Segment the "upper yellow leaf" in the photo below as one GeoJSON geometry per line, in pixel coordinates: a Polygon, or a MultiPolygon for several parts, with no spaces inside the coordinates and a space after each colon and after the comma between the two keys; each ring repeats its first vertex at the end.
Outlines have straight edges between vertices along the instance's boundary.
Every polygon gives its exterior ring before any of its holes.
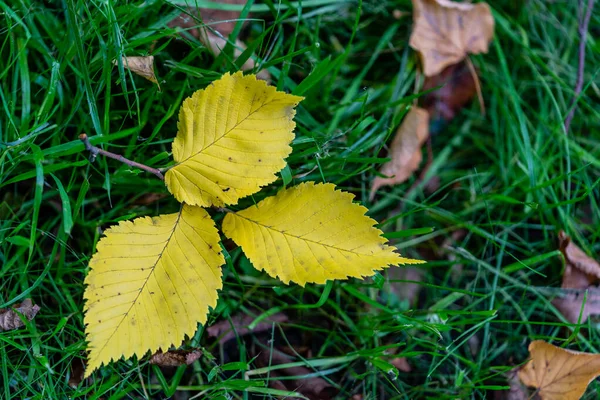
{"type": "Polygon", "coordinates": [[[403,258],[392,247],[385,244],[387,240],[381,236],[382,232],[372,226],[377,222],[365,215],[367,208],[351,202],[355,195],[335,190],[334,184],[316,184],[308,182],[289,189],[281,190],[276,196],[270,197],[240,212],[227,214],[222,225],[223,232],[241,247],[254,266],[287,283],[291,280],[301,285],[311,282],[322,283],[328,280],[367,276],[390,265],[423,263],[422,261],[403,258]]]}
{"type": "Polygon", "coordinates": [[[167,171],[165,179],[169,191],[180,201],[191,205],[210,206],[220,206],[237,203],[239,199],[259,191],[261,187],[275,181],[277,172],[285,166],[285,159],[291,152],[290,144],[293,139],[295,107],[302,98],[281,92],[252,75],[244,76],[239,72],[233,75],[226,74],[204,90],[200,90],[184,101],[180,111],[177,135],[173,143],[173,158],[179,163],[167,171]]]}
{"type": "Polygon", "coordinates": [[[577,400],[583,395],[589,383],[600,374],[600,354],[583,353],[559,348],[543,341],[533,341],[529,346],[531,359],[519,372],[519,377],[525,385],[537,388],[542,400],[577,400]]]}
{"type": "Polygon", "coordinates": [[[87,301],[84,307],[85,314],[86,334],[90,350],[86,376],[101,365],[121,357],[142,356],[148,351],[167,350],[172,344],[179,345],[186,335],[192,335],[196,330],[197,324],[206,322],[208,307],[215,307],[222,283],[220,266],[224,263],[219,244],[220,238],[212,220],[203,208],[184,205],[179,213],[150,218],[144,217],[122,222],[106,231],[106,235],[97,245],[97,252],[92,258],[89,265],[91,269],[85,280],[87,286],[84,297],[87,301]]]}
{"type": "Polygon", "coordinates": [[[413,13],[414,27],[409,41],[410,46],[419,51],[423,62],[423,68],[425,76],[431,76],[440,72],[447,66],[458,63],[466,57],[468,53],[476,54],[481,53],[486,53],[494,31],[494,20],[488,4],[482,2],[477,4],[461,3],[448,0],[412,0],[414,9],[413,13]]]}

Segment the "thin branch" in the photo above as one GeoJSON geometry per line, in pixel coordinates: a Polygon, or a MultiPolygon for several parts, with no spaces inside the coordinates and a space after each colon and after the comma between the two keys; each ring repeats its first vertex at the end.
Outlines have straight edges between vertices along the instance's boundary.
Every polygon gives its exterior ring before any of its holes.
{"type": "Polygon", "coordinates": [[[485,104],[483,99],[481,86],[479,78],[475,68],[470,58],[467,55],[466,60],[466,64],[470,72],[475,85],[477,95],[480,107],[481,112],[482,116],[486,114],[485,104]]]}
{"type": "MultiPolygon", "coordinates": [[[[574,116],[576,106],[576,102],[583,88],[585,62],[586,40],[589,22],[591,18],[593,8],[595,0],[588,0],[586,13],[584,18],[579,20],[579,25],[578,30],[580,38],[579,49],[579,57],[577,79],[573,98],[570,105],[570,111],[565,120],[564,127],[565,134],[568,134],[571,123],[574,116]]],[[[583,1],[579,1],[580,9],[583,5],[583,1]]],[[[583,14],[582,9],[579,13],[583,14]]]]}
{"type": "Polygon", "coordinates": [[[164,181],[164,177],[161,171],[143,164],[138,163],[130,160],[120,155],[104,150],[92,145],[87,135],[84,133],[79,136],[79,139],[85,144],[85,149],[89,151],[92,155],[92,161],[99,154],[119,161],[132,167],[138,168],[145,171],[152,173],[160,179],[164,181]]]}

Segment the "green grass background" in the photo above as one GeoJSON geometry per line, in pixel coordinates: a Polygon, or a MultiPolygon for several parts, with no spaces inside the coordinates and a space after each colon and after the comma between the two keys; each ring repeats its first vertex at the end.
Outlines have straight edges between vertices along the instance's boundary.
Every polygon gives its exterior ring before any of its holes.
{"type": "MultiPolygon", "coordinates": [[[[584,87],[569,135],[562,130],[576,82],[578,37],[577,1],[492,1],[496,27],[489,53],[472,57],[480,76],[487,112],[484,116],[474,101],[450,123],[437,127],[432,137],[434,160],[426,176],[440,177],[440,189],[428,194],[421,183],[407,193],[414,180],[381,191],[372,203],[368,198],[369,186],[386,154],[382,152],[418,90],[418,58],[408,44],[412,20],[409,14],[395,20],[392,10],[411,11],[410,1],[311,0],[276,4],[268,1],[243,8],[242,17],[253,11],[244,36],[280,89],[307,97],[298,108],[296,140],[281,179],[241,206],[271,195],[284,185],[308,180],[332,182],[354,193],[393,240],[403,254],[426,259],[418,304],[412,306],[395,298],[385,273],[363,281],[336,282],[329,285],[286,286],[250,268],[238,249],[229,252],[219,304],[209,317],[209,324],[237,313],[251,313],[258,318],[282,309],[294,317],[285,327],[312,334],[313,358],[305,362],[328,377],[344,399],[359,393],[365,399],[484,398],[507,384],[501,373],[526,360],[529,340],[541,339],[582,351],[600,351],[599,324],[592,319],[581,325],[568,324],[548,300],[561,283],[562,265],[557,248],[556,231],[564,228],[588,254],[600,255],[599,35],[600,13],[593,13],[588,37],[584,87]],[[398,373],[384,357],[390,343],[398,344],[398,354],[407,357],[414,371],[398,373]],[[467,233],[445,251],[441,243],[459,228],[467,233]],[[461,274],[451,273],[458,264],[464,266],[461,274]]],[[[96,145],[157,168],[170,163],[170,145],[176,133],[177,111],[183,99],[244,62],[225,54],[215,59],[203,45],[165,25],[185,8],[186,1],[65,0],[61,1],[0,0],[0,309],[30,297],[43,308],[32,323],[21,329],[0,333],[0,399],[165,398],[176,393],[201,394],[202,398],[274,398],[277,392],[267,387],[268,375],[255,374],[246,382],[243,373],[255,369],[240,340],[240,357],[220,370],[221,360],[208,358],[166,376],[143,360],[118,361],[106,367],[75,389],[68,385],[73,360],[85,358],[82,293],[87,263],[104,229],[120,220],[175,211],[180,205],[169,195],[147,206],[142,201],[148,193],[168,193],[154,176],[101,157],[91,164],[77,136],[85,131],[96,145]],[[111,63],[122,56],[154,54],[161,88],[111,63]]],[[[186,343],[218,354],[220,350],[202,328],[186,343]]],[[[600,385],[592,382],[586,398],[597,398],[600,385]]]]}

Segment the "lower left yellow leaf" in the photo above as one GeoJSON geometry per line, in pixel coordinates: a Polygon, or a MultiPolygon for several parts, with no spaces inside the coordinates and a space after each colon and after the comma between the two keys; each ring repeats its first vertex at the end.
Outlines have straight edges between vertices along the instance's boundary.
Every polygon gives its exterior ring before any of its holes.
{"type": "Polygon", "coordinates": [[[144,217],[122,222],[106,231],[106,236],[97,244],[97,252],[90,261],[90,271],[85,281],[87,287],[84,296],[86,303],[84,307],[85,315],[86,335],[90,350],[86,377],[102,365],[121,357],[142,356],[148,351],[167,350],[172,345],[179,345],[187,335],[191,335],[197,330],[197,324],[206,322],[209,307],[215,307],[218,299],[218,290],[222,288],[221,270],[224,260],[219,243],[220,238],[213,221],[205,210],[199,207],[184,205],[179,213],[164,215],[152,218],[144,217]]]}

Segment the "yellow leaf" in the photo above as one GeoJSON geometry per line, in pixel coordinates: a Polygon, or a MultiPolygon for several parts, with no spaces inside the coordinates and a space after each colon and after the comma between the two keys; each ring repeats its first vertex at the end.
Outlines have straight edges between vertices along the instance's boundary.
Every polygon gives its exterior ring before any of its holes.
{"type": "Polygon", "coordinates": [[[148,351],[154,352],[159,348],[165,351],[173,344],[178,345],[184,340],[185,335],[191,335],[197,330],[197,324],[206,322],[208,307],[216,307],[218,295],[217,291],[222,288],[221,269],[224,259],[220,252],[219,235],[209,214],[202,208],[184,205],[179,213],[164,215],[152,218],[144,217],[122,222],[106,231],[106,235],[97,245],[97,252],[92,258],[89,265],[91,269],[85,281],[87,285],[84,297],[87,301],[84,307],[85,315],[86,335],[90,351],[86,376],[102,365],[121,357],[142,356],[148,351]]]}
{"type": "Polygon", "coordinates": [[[301,285],[311,282],[322,283],[328,280],[367,276],[390,265],[423,263],[422,261],[403,258],[390,246],[386,245],[387,240],[379,235],[383,233],[374,227],[376,221],[364,215],[367,209],[352,202],[353,194],[335,190],[334,184],[316,184],[308,182],[289,189],[283,189],[276,196],[270,197],[240,212],[227,214],[222,225],[223,232],[240,246],[256,268],[264,270],[270,275],[279,278],[285,283],[293,281],[301,285]]]}
{"type": "MultiPolygon", "coordinates": [[[[130,57],[122,57],[123,66],[128,69],[137,74],[156,84],[160,87],[153,68],[154,60],[153,56],[134,56],[130,57]]],[[[116,60],[112,62],[117,66],[117,62],[116,60]]]]}
{"type": "Polygon", "coordinates": [[[542,400],[575,400],[580,398],[584,393],[589,383],[600,374],[600,354],[593,354],[566,350],[552,345],[543,341],[533,341],[529,346],[531,359],[519,372],[519,377],[525,385],[537,388],[542,400]]]}
{"type": "Polygon", "coordinates": [[[466,57],[468,53],[476,54],[481,53],[487,53],[489,44],[493,36],[494,28],[494,20],[487,3],[481,3],[473,4],[456,2],[448,0],[412,0],[414,9],[413,13],[414,27],[409,42],[410,46],[419,51],[423,62],[424,75],[432,76],[440,72],[447,66],[458,63],[466,57]]]}
{"type": "Polygon", "coordinates": [[[409,112],[404,119],[393,140],[389,154],[392,160],[383,165],[380,172],[390,177],[385,178],[381,177],[375,177],[369,198],[373,199],[377,190],[382,186],[387,185],[395,185],[403,182],[409,178],[419,166],[422,160],[422,154],[421,147],[427,139],[429,135],[429,113],[424,109],[417,107],[413,107],[409,112]]]}
{"type": "Polygon", "coordinates": [[[275,174],[285,166],[285,159],[291,152],[290,144],[293,139],[295,107],[302,98],[281,92],[252,75],[244,76],[239,72],[233,75],[226,74],[206,89],[198,91],[183,102],[179,118],[179,130],[173,144],[173,157],[178,163],[166,172],[165,181],[170,192],[181,202],[206,207],[237,203],[239,199],[259,191],[261,187],[273,182],[276,178],[275,174]]]}

